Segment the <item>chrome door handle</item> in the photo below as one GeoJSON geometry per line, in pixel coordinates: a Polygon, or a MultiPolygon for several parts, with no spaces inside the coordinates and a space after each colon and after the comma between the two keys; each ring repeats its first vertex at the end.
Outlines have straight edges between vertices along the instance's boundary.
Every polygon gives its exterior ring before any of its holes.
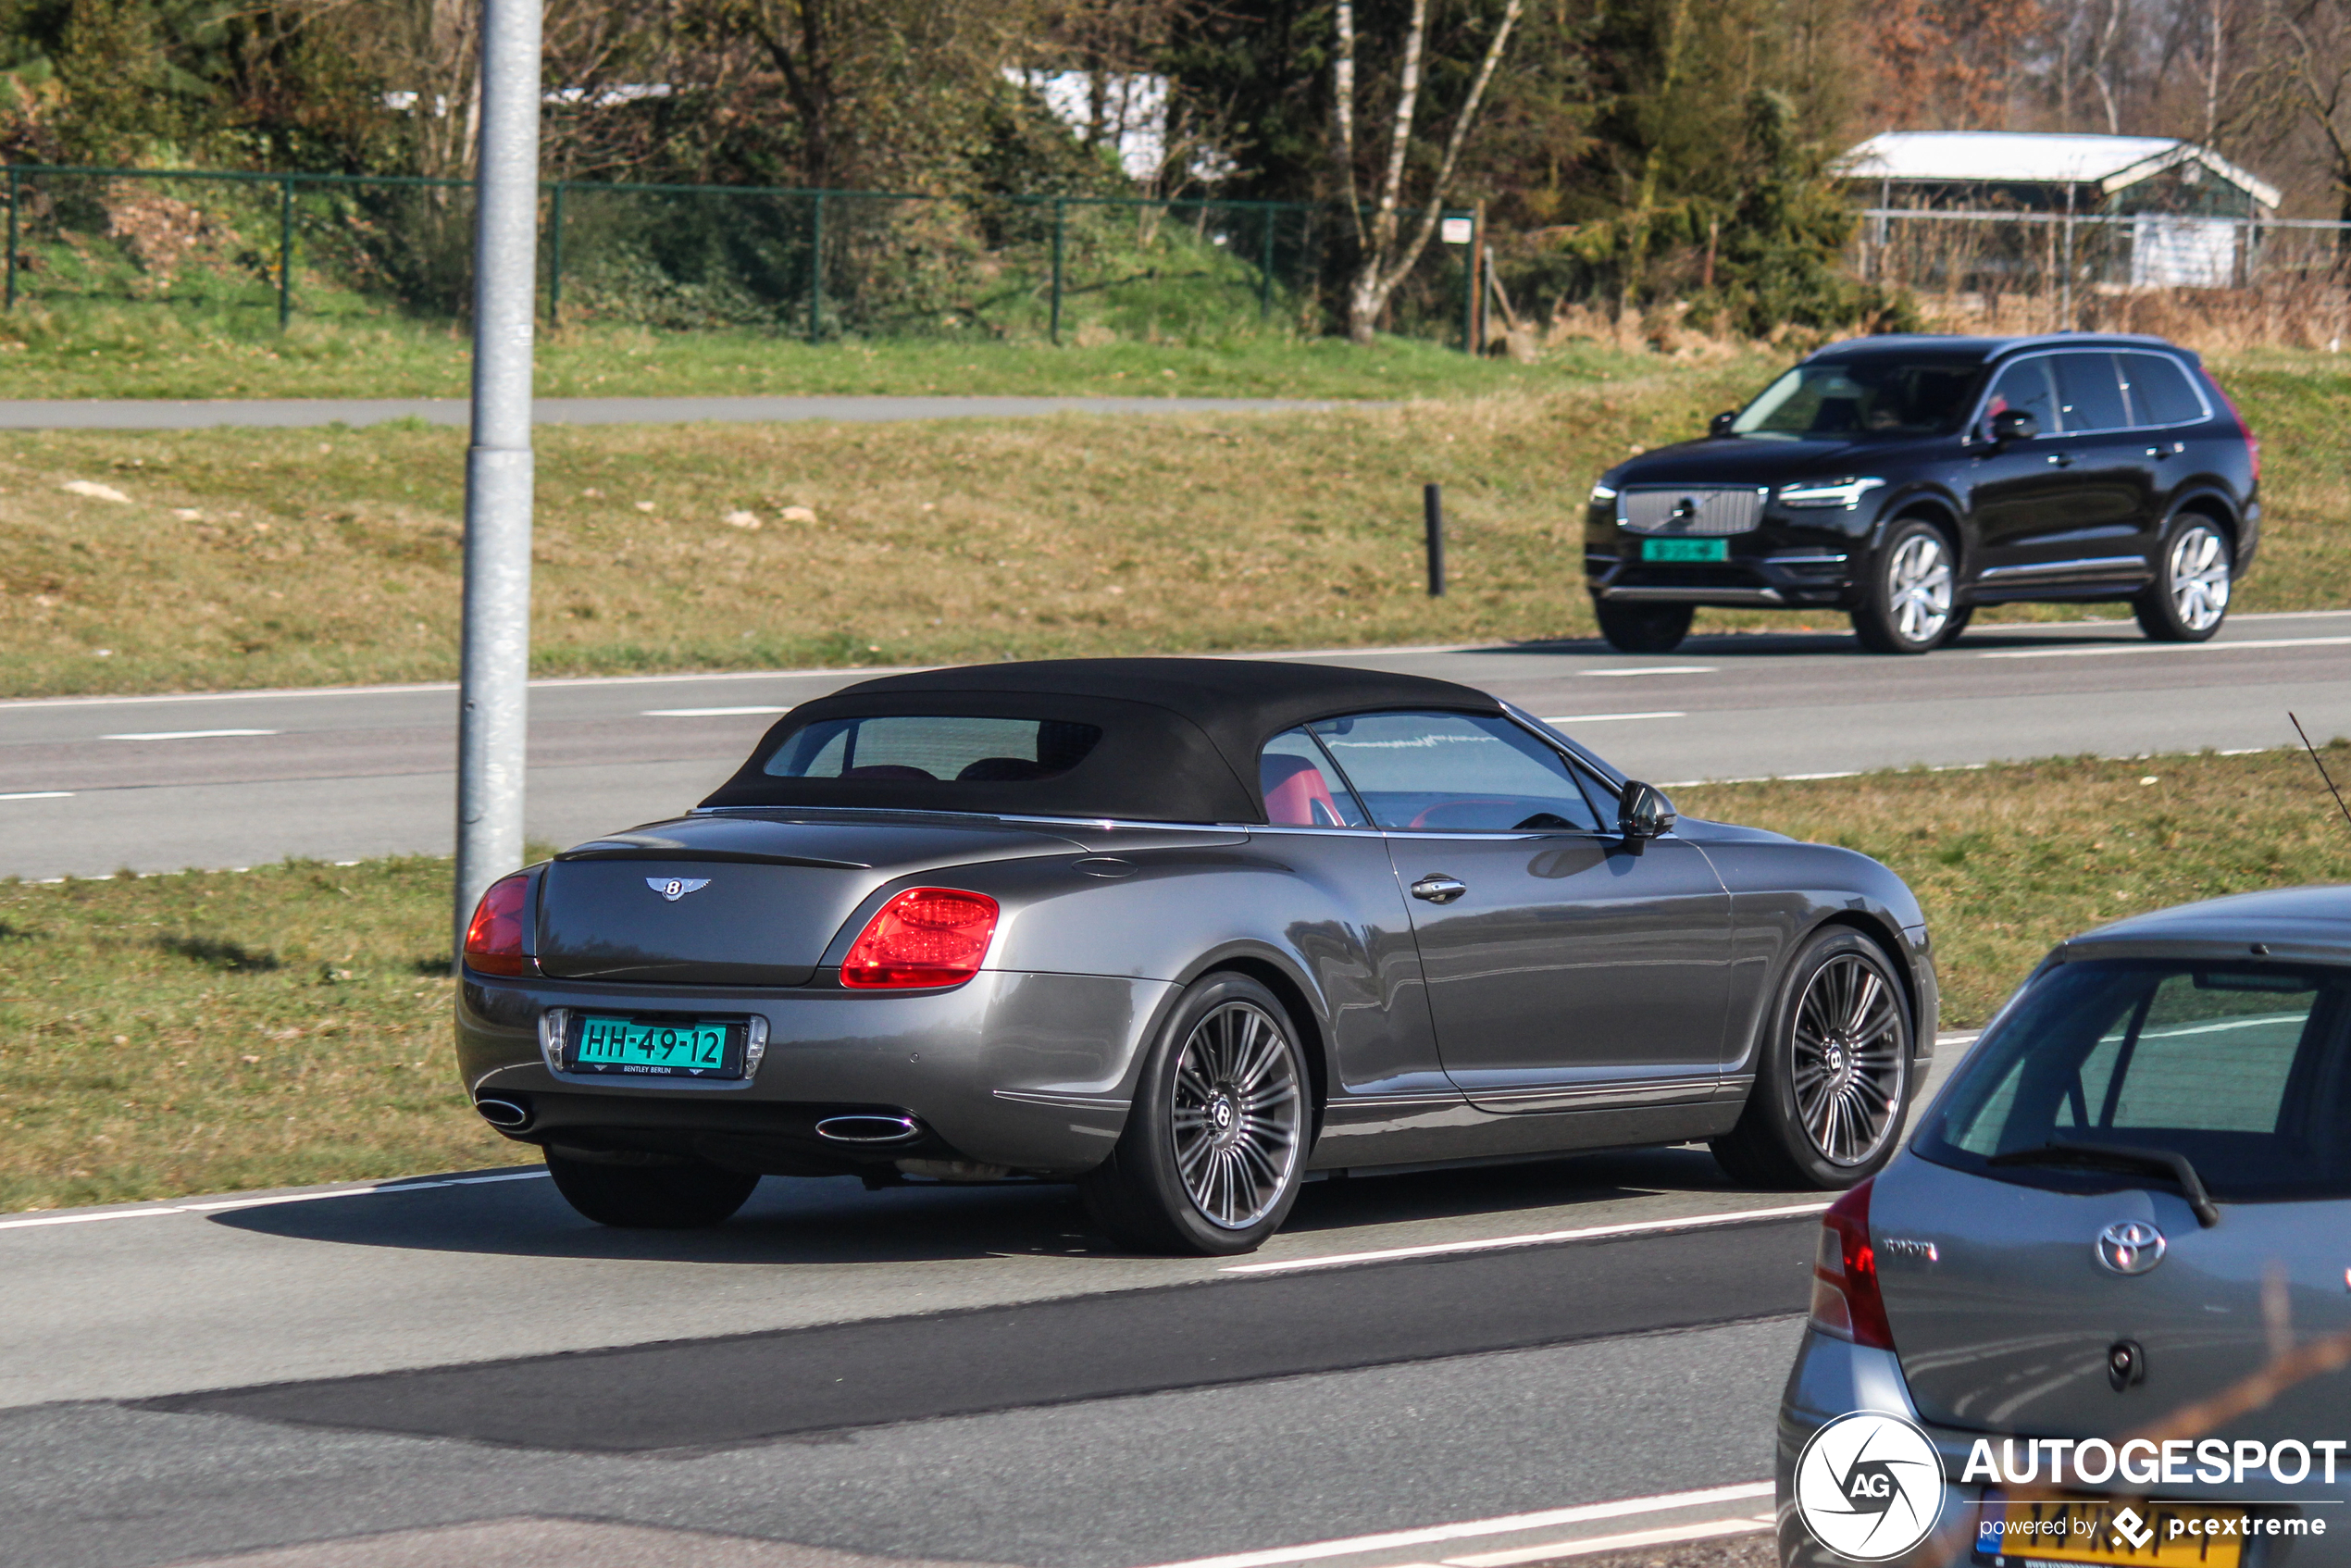
{"type": "Polygon", "coordinates": [[[1412,884],[1410,890],[1414,897],[1437,903],[1448,903],[1460,897],[1466,891],[1466,885],[1456,878],[1441,875],[1428,875],[1412,884]]]}
{"type": "Polygon", "coordinates": [[[2049,454],[2047,461],[2049,465],[2060,467],[2070,467],[2074,461],[2071,454],[2049,454]]]}

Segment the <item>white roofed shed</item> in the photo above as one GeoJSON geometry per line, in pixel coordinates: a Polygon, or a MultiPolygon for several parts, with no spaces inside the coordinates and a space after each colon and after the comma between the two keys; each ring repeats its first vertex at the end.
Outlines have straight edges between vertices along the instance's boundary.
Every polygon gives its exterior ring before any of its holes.
{"type": "Polygon", "coordinates": [[[1992,131],[1886,131],[1868,139],[1837,160],[1836,172],[1875,206],[2119,214],[2147,212],[2258,218],[2275,211],[2282,196],[2278,189],[2208,148],[2178,138],[1992,131]]]}

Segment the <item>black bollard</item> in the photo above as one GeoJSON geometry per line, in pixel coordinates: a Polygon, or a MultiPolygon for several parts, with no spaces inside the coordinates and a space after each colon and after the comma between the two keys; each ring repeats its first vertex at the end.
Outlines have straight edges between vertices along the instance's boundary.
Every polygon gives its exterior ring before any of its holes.
{"type": "Polygon", "coordinates": [[[1428,594],[1433,597],[1443,597],[1446,592],[1444,523],[1441,485],[1431,483],[1424,486],[1424,493],[1428,594]]]}

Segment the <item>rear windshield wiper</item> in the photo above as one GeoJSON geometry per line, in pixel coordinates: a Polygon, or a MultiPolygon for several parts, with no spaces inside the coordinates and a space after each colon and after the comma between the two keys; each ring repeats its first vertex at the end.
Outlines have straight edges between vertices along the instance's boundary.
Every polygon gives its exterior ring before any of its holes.
{"type": "Polygon", "coordinates": [[[2190,1160],[2181,1152],[2145,1147],[2053,1139],[2036,1147],[1990,1155],[1985,1164],[1994,1166],[2015,1165],[2071,1166],[2154,1175],[2170,1179],[2181,1188],[2203,1228],[2218,1225],[2220,1215],[2190,1160]]]}

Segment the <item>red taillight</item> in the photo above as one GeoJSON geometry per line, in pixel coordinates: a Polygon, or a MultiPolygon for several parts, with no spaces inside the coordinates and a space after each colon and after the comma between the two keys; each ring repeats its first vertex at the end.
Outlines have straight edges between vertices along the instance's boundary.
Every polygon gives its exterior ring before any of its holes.
{"type": "Polygon", "coordinates": [[[1895,1348],[1880,1287],[1869,1223],[1872,1181],[1866,1180],[1837,1200],[1824,1213],[1816,1263],[1810,1312],[1812,1326],[1861,1346],[1890,1350],[1895,1348]]]}
{"type": "Polygon", "coordinates": [[[465,966],[483,974],[511,977],[524,976],[529,967],[523,942],[529,883],[529,873],[518,873],[498,880],[486,890],[468,926],[464,951],[465,966]]]}
{"type": "Polygon", "coordinates": [[[2250,482],[2258,487],[2260,472],[2260,447],[2258,439],[2233,403],[2209,373],[2206,372],[2204,376],[2208,385],[2222,404],[2238,425],[2247,449],[2250,469],[2250,482]]]}
{"type": "Polygon", "coordinates": [[[843,960],[840,977],[844,986],[862,988],[927,988],[960,985],[976,974],[987,952],[1000,912],[996,901],[985,895],[944,889],[924,888],[906,890],[890,899],[870,920],[843,960]]]}

